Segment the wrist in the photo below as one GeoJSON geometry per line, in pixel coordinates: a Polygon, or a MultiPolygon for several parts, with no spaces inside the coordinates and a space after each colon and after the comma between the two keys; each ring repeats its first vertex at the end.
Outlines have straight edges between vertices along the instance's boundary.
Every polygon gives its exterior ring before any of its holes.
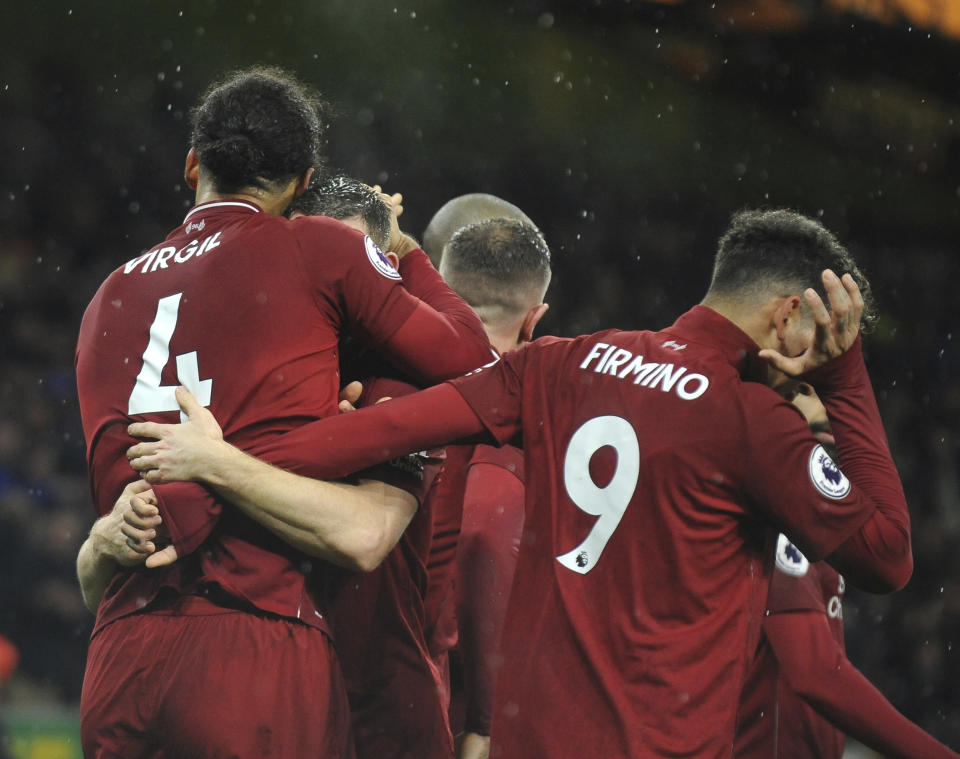
{"type": "Polygon", "coordinates": [[[210,449],[209,455],[202,470],[197,472],[196,480],[214,488],[229,488],[231,482],[237,478],[230,474],[235,472],[238,466],[242,466],[246,455],[239,449],[223,440],[218,440],[210,449]]]}
{"type": "Polygon", "coordinates": [[[394,253],[401,259],[409,253],[420,248],[418,241],[410,235],[404,233],[397,239],[396,243],[393,247],[392,252],[394,253]]]}

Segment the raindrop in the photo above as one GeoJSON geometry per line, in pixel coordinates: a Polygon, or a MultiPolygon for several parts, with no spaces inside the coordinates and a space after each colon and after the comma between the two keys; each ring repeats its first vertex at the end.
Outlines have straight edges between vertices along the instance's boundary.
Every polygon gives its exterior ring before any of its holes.
{"type": "Polygon", "coordinates": [[[554,15],[549,12],[544,12],[539,16],[537,20],[537,24],[540,28],[544,29],[548,29],[553,27],[555,19],[554,15]]]}

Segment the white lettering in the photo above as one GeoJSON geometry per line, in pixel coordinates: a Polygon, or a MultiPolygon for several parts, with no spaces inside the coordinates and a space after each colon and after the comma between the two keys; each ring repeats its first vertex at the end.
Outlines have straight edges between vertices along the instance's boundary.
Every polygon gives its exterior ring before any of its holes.
{"type": "Polygon", "coordinates": [[[601,373],[604,371],[604,367],[607,360],[614,351],[619,349],[616,346],[610,345],[594,369],[595,372],[601,373]]]}
{"type": "Polygon", "coordinates": [[[631,372],[637,375],[634,384],[639,384],[652,372],[660,365],[657,362],[643,363],[643,356],[638,355],[630,362],[618,376],[621,379],[625,379],[631,372]]]}
{"type": "Polygon", "coordinates": [[[599,342],[591,346],[589,352],[578,367],[596,373],[610,375],[622,380],[631,378],[634,385],[660,390],[667,393],[672,391],[683,400],[693,400],[702,396],[709,387],[709,378],[699,373],[689,374],[687,367],[653,361],[645,363],[643,355],[634,355],[629,351],[610,344],[599,342]]]}
{"type": "Polygon", "coordinates": [[[171,246],[172,247],[165,247],[158,250],[156,258],[150,270],[151,272],[155,271],[159,268],[167,268],[167,262],[176,252],[176,248],[171,246]]]}
{"type": "Polygon", "coordinates": [[[673,364],[664,364],[656,374],[656,378],[647,383],[651,388],[656,387],[658,383],[664,392],[669,392],[681,377],[687,370],[685,367],[679,367],[675,372],[671,373],[674,368],[673,364]]]}
{"type": "Polygon", "coordinates": [[[609,348],[609,345],[601,342],[599,342],[593,345],[588,355],[581,364],[579,368],[583,369],[587,368],[591,360],[598,357],[602,348],[609,348]]]}
{"type": "Polygon", "coordinates": [[[832,596],[829,601],[827,609],[828,615],[833,619],[842,618],[842,602],[838,596],[832,596]]]}
{"type": "Polygon", "coordinates": [[[705,393],[709,385],[709,381],[703,374],[687,374],[677,385],[677,395],[683,399],[688,400],[692,400],[700,397],[705,393]],[[697,388],[691,391],[686,389],[691,380],[698,383],[697,388]]]}
{"type": "Polygon", "coordinates": [[[169,267],[171,261],[175,263],[184,263],[194,256],[198,257],[205,253],[221,245],[221,233],[218,232],[206,238],[198,244],[197,240],[190,241],[178,251],[175,247],[164,247],[155,249],[127,262],[124,266],[124,273],[129,274],[142,264],[141,273],[145,274],[169,267]]]}
{"type": "Polygon", "coordinates": [[[185,246],[176,253],[173,260],[177,263],[182,263],[189,259],[196,251],[198,246],[198,240],[192,240],[185,246]]]}
{"type": "Polygon", "coordinates": [[[153,258],[156,254],[157,250],[153,250],[127,262],[124,267],[124,273],[127,274],[131,273],[140,263],[145,262],[143,273],[146,273],[146,270],[153,258]]]}
{"type": "Polygon", "coordinates": [[[196,254],[197,257],[201,256],[203,253],[207,252],[220,245],[219,237],[221,233],[219,231],[206,239],[205,238],[196,254]]]}
{"type": "Polygon", "coordinates": [[[603,373],[604,373],[616,376],[617,372],[621,365],[625,363],[629,359],[634,355],[629,351],[622,349],[617,349],[615,353],[608,359],[603,369],[603,373]]]}

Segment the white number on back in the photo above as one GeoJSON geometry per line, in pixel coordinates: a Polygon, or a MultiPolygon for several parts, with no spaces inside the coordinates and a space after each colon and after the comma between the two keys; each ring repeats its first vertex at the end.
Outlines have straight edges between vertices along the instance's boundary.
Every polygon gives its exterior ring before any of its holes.
{"type": "MultiPolygon", "coordinates": [[[[182,292],[159,299],[156,316],[150,328],[148,344],[142,356],[143,363],[130,396],[128,410],[129,415],[180,410],[175,395],[176,386],[165,386],[160,384],[162,371],[169,359],[169,344],[176,327],[182,292]]],[[[176,356],[177,374],[179,382],[191,392],[202,406],[210,406],[213,379],[200,380],[197,351],[176,356]]]]}
{"type": "Polygon", "coordinates": [[[573,435],[568,446],[564,462],[564,483],[570,498],[579,509],[591,515],[599,517],[584,541],[567,553],[556,557],[561,564],[575,572],[585,575],[596,565],[607,543],[618,526],[632,497],[638,482],[640,469],[639,443],[635,431],[629,422],[619,416],[600,416],[587,421],[573,435]],[[617,455],[616,469],[610,482],[603,488],[597,487],[590,475],[589,464],[594,453],[605,446],[613,446],[617,455]]]}

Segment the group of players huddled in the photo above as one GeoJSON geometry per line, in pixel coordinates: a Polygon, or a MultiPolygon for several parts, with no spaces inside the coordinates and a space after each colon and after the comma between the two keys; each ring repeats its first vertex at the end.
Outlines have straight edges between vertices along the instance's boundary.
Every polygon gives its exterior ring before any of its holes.
{"type": "Polygon", "coordinates": [[[437,211],[424,236],[424,249],[399,227],[402,198],[324,169],[322,103],[314,91],[283,70],[258,67],[233,73],[210,87],[193,110],[185,176],[197,200],[179,227],[112,273],[93,297],[80,328],[75,367],[97,520],[77,559],[84,600],[96,615],[81,698],[82,744],[87,757],[356,757],[360,759],[841,757],[846,733],[892,757],[957,757],[895,710],[846,660],[841,601],[846,582],[876,593],[899,589],[912,572],[909,515],[861,353],[860,331],[874,316],[869,286],[846,249],[820,223],[788,210],[740,211],[721,238],[706,298],[661,332],[608,330],[572,339],[533,338],[550,280],[550,250],[536,225],[512,204],[482,193],[455,198],[437,211]]]}

